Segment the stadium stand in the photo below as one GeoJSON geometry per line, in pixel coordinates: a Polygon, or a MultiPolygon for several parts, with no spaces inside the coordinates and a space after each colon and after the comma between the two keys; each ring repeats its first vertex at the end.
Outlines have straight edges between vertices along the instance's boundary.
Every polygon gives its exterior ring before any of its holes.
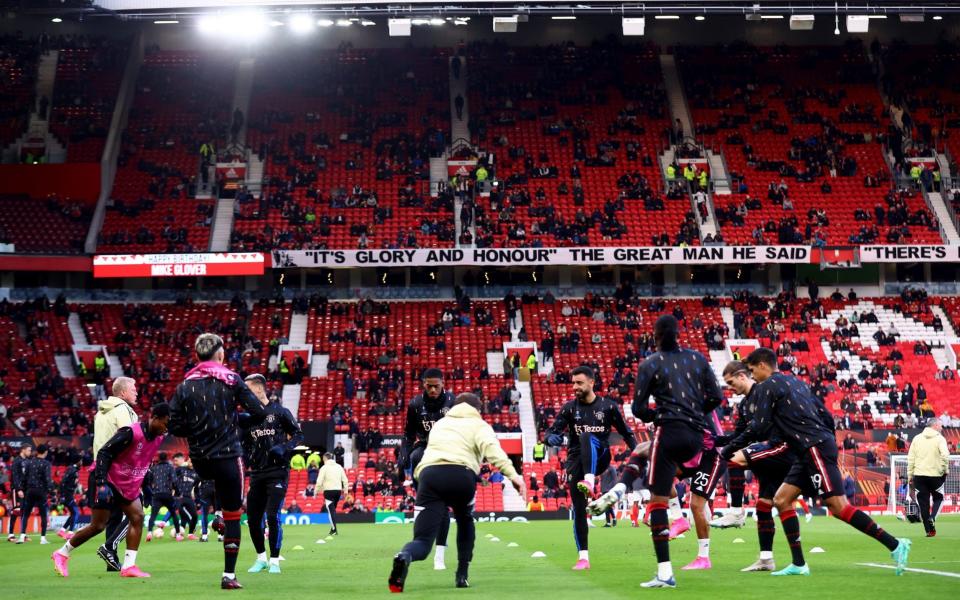
{"type": "Polygon", "coordinates": [[[336,51],[311,52],[298,57],[278,56],[262,60],[258,65],[248,136],[249,145],[265,163],[266,184],[261,197],[241,196],[232,242],[234,249],[257,250],[276,248],[453,247],[453,205],[449,197],[429,198],[429,158],[443,153],[449,114],[445,64],[449,49],[359,50],[343,48],[336,51]]]}
{"type": "Polygon", "coordinates": [[[67,146],[69,162],[100,162],[112,116],[117,93],[128,53],[128,44],[101,38],[66,39],[60,40],[55,89],[50,108],[50,130],[67,146]]]}
{"type": "Polygon", "coordinates": [[[469,46],[468,55],[472,71],[470,97],[472,136],[497,157],[497,176],[505,182],[503,191],[476,200],[477,245],[482,246],[673,245],[700,241],[696,229],[687,227],[688,199],[664,200],[658,154],[667,142],[665,133],[670,127],[656,46],[649,45],[576,47],[569,45],[529,48],[477,44],[469,46]]]}
{"type": "Polygon", "coordinates": [[[174,252],[207,250],[213,213],[213,202],[193,199],[200,167],[199,149],[202,143],[224,140],[230,120],[230,93],[232,86],[233,70],[218,60],[194,52],[157,50],[147,55],[144,60],[128,125],[125,133],[110,207],[102,227],[98,249],[102,252],[174,252]]]}
{"type": "Polygon", "coordinates": [[[918,192],[897,190],[884,161],[880,135],[887,131],[881,98],[862,44],[853,40],[842,47],[788,47],[762,48],[739,44],[709,49],[682,47],[676,50],[698,135],[723,152],[735,181],[735,193],[726,198],[714,196],[723,234],[729,242],[741,244],[807,244],[820,246],[865,243],[940,243],[937,225],[918,192]],[[748,70],[738,68],[747,61],[752,67],[748,70]],[[878,207],[885,213],[879,218],[874,214],[878,207]]]}
{"type": "Polygon", "coordinates": [[[0,98],[0,146],[5,146],[13,141],[25,131],[35,94],[34,85],[36,78],[40,49],[36,41],[25,37],[20,33],[0,36],[0,74],[5,88],[0,98]]]}

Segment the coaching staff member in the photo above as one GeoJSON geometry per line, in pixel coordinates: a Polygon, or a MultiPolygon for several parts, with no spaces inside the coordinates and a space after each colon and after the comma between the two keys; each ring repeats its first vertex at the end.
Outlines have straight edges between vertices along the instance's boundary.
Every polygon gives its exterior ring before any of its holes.
{"type": "Polygon", "coordinates": [[[944,496],[942,492],[949,466],[949,453],[946,440],[942,434],[942,424],[935,418],[930,418],[925,429],[912,440],[908,454],[908,477],[911,487],[915,489],[922,519],[927,537],[936,536],[935,520],[944,496]],[[933,500],[933,507],[931,511],[931,496],[933,500]]]}
{"type": "Polygon", "coordinates": [[[216,495],[222,507],[225,524],[224,539],[224,569],[221,585],[222,589],[241,589],[234,574],[241,537],[240,519],[242,512],[244,475],[242,461],[241,434],[238,422],[238,406],[249,415],[249,423],[253,425],[264,420],[267,412],[259,400],[237,374],[223,365],[225,353],[223,340],[215,334],[203,333],[195,341],[195,351],[200,363],[187,373],[183,382],[177,388],[170,402],[171,412],[169,431],[174,435],[186,438],[189,445],[189,455],[201,480],[214,480],[216,495]]]}
{"type": "Polygon", "coordinates": [[[452,509],[457,523],[458,567],[456,573],[456,587],[461,588],[469,587],[467,577],[475,541],[475,529],[472,513],[481,461],[488,461],[500,470],[510,481],[521,496],[525,497],[524,483],[500,445],[492,428],[480,417],[481,402],[475,394],[463,393],[456,397],[453,407],[432,427],[426,449],[414,475],[419,480],[414,521],[414,539],[395,555],[388,584],[391,592],[402,593],[410,562],[423,560],[428,556],[442,520],[448,518],[448,507],[452,509]]]}

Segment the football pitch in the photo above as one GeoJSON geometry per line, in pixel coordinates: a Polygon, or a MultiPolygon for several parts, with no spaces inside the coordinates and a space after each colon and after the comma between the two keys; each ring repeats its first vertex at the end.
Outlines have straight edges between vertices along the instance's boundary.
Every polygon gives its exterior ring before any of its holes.
{"type": "MultiPolygon", "coordinates": [[[[756,527],[751,519],[743,529],[713,530],[711,549],[713,568],[708,571],[680,571],[696,554],[696,539],[692,531],[670,544],[678,587],[673,590],[641,590],[638,585],[655,575],[655,562],[648,528],[623,527],[590,529],[592,571],[571,572],[576,557],[570,521],[538,521],[526,523],[479,523],[475,557],[470,574],[471,589],[454,588],[455,548],[448,549],[446,571],[434,571],[432,558],[412,565],[404,595],[414,598],[484,597],[488,598],[601,599],[664,595],[691,598],[910,598],[923,599],[955,597],[960,585],[960,518],[946,515],[939,520],[937,538],[925,538],[921,527],[883,516],[879,523],[897,537],[909,537],[914,541],[909,567],[930,572],[911,571],[898,578],[891,569],[858,564],[892,565],[887,551],[878,543],[833,518],[816,517],[811,524],[802,524],[802,540],[812,572],[810,577],[772,577],[767,573],[739,573],[739,569],[753,562],[757,556],[756,527]],[[824,549],[824,553],[810,553],[815,546],[824,549]],[[538,551],[547,556],[531,558],[538,551]]],[[[223,563],[220,543],[174,542],[169,537],[141,545],[138,565],[154,577],[137,581],[106,573],[93,541],[73,553],[68,580],[55,575],[49,555],[63,542],[53,534],[50,545],[40,546],[35,535],[27,545],[0,544],[0,586],[4,598],[91,600],[200,598],[229,593],[218,588],[223,563]]],[[[245,573],[256,557],[245,529],[237,576],[245,588],[230,594],[269,599],[356,598],[390,597],[386,583],[393,554],[411,537],[411,525],[342,525],[340,536],[317,545],[326,535],[327,526],[288,526],[284,531],[282,575],[245,573]]],[[[778,522],[775,552],[778,568],[789,563],[789,551],[778,522]]],[[[451,546],[457,529],[452,525],[451,546]]]]}

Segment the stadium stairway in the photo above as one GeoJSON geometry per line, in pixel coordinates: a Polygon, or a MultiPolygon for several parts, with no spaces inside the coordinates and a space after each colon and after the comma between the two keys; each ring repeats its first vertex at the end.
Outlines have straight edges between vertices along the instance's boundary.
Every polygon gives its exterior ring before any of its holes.
{"type": "Polygon", "coordinates": [[[516,385],[521,397],[519,407],[519,419],[522,435],[523,459],[526,462],[531,461],[533,448],[537,441],[537,429],[534,414],[532,390],[531,382],[517,381],[516,385]]]}
{"type": "MultiPolygon", "coordinates": [[[[718,195],[727,195],[731,194],[730,182],[724,158],[722,154],[708,149],[706,153],[709,167],[709,171],[714,193],[718,195]]],[[[710,202],[712,210],[712,197],[710,202]]]]}
{"type": "Polygon", "coordinates": [[[68,319],[68,325],[74,344],[79,345],[87,345],[89,342],[86,334],[80,320],[79,314],[75,312],[70,312],[68,319]]]}
{"type": "Polygon", "coordinates": [[[725,306],[719,308],[722,317],[725,325],[727,326],[731,338],[735,338],[736,334],[734,312],[732,308],[725,306]]]}
{"type": "Polygon", "coordinates": [[[955,245],[960,244],[960,237],[951,214],[951,209],[946,206],[942,194],[938,192],[925,192],[924,196],[929,207],[936,217],[940,227],[941,233],[945,243],[951,245],[955,245]]]}
{"type": "MultiPolygon", "coordinates": [[[[301,345],[306,343],[307,330],[308,324],[308,315],[300,313],[292,313],[290,321],[290,325],[287,338],[290,344],[296,344],[301,345]]],[[[283,406],[289,410],[294,415],[299,415],[299,410],[302,386],[299,384],[287,384],[283,386],[281,394],[281,401],[283,406]]],[[[311,360],[311,375],[312,377],[313,363],[311,360]]]]}
{"type": "Polygon", "coordinates": [[[693,121],[689,111],[679,71],[676,64],[675,56],[671,54],[661,54],[659,58],[669,105],[669,109],[672,117],[671,125],[679,119],[687,136],[693,136],[693,121]]]}
{"type": "Polygon", "coordinates": [[[96,253],[99,237],[105,217],[108,202],[112,202],[112,196],[117,170],[117,161],[127,120],[136,92],[136,84],[144,55],[144,37],[141,32],[134,36],[131,45],[110,123],[110,128],[101,159],[101,189],[84,246],[84,252],[91,254],[96,253]]]}
{"type": "MultiPolygon", "coordinates": [[[[516,317],[513,324],[511,328],[511,342],[519,342],[518,335],[520,331],[524,326],[522,311],[519,307],[516,313],[516,317]]],[[[501,361],[504,359],[501,355],[501,361]]]]}
{"type": "MultiPolygon", "coordinates": [[[[14,162],[19,162],[19,150],[24,143],[36,139],[44,139],[47,163],[62,163],[66,161],[67,151],[64,145],[49,131],[49,119],[50,109],[47,110],[47,114],[41,115],[36,112],[39,105],[35,105],[31,111],[27,130],[12,144],[5,149],[4,155],[15,158],[14,162]]],[[[35,97],[38,103],[40,98],[45,97],[52,102],[57,70],[57,66],[59,54],[58,50],[50,50],[40,56],[37,66],[37,75],[35,87],[35,97]]]]}
{"type": "Polygon", "coordinates": [[[310,377],[328,377],[329,354],[322,354],[314,353],[311,360],[310,377]]]}
{"type": "Polygon", "coordinates": [[[301,395],[301,387],[300,383],[295,385],[284,385],[282,389],[281,398],[281,404],[290,411],[292,415],[298,415],[301,395]]]}
{"type": "Polygon", "coordinates": [[[54,357],[58,372],[64,379],[76,377],[76,372],[74,367],[72,355],[64,354],[58,354],[54,357]]]}
{"type": "Polygon", "coordinates": [[[290,344],[296,344],[301,345],[306,343],[306,339],[308,323],[308,317],[306,314],[294,313],[291,317],[288,339],[290,344]]]}
{"type": "Polygon", "coordinates": [[[113,354],[107,354],[107,360],[109,368],[110,376],[113,380],[124,375],[123,367],[119,357],[113,354]]]}
{"type": "Polygon", "coordinates": [[[231,197],[229,198],[218,198],[216,205],[214,218],[211,231],[209,250],[212,252],[225,252],[229,250],[234,220],[235,199],[231,197]]]}
{"type": "MultiPolygon", "coordinates": [[[[707,214],[705,220],[700,221],[699,227],[701,242],[707,235],[716,236],[719,230],[719,226],[716,220],[713,199],[714,192],[708,190],[706,196],[706,202],[707,214]]],[[[699,212],[691,194],[691,208],[696,216],[699,212]]]]}
{"type": "Polygon", "coordinates": [[[242,112],[244,119],[241,127],[234,142],[241,146],[245,146],[250,103],[252,95],[253,82],[255,69],[255,58],[244,58],[239,61],[235,82],[235,87],[231,115],[238,109],[242,112]]]}
{"type": "Polygon", "coordinates": [[[451,141],[463,140],[470,141],[470,134],[468,125],[469,121],[468,79],[467,62],[466,57],[460,57],[461,61],[461,71],[459,80],[454,76],[448,60],[448,70],[450,89],[451,141]],[[462,119],[458,119],[456,114],[455,101],[458,95],[462,96],[464,102],[462,119]]]}
{"type": "Polygon", "coordinates": [[[526,501],[519,494],[509,482],[504,482],[503,487],[503,511],[513,512],[526,511],[526,501]]]}
{"type": "Polygon", "coordinates": [[[944,329],[943,334],[950,339],[955,339],[958,337],[951,320],[942,307],[936,304],[931,304],[930,308],[934,316],[940,318],[942,324],[944,329]]]}
{"type": "Polygon", "coordinates": [[[950,166],[950,161],[946,153],[936,152],[936,159],[941,175],[942,181],[952,181],[952,172],[950,166]]]}

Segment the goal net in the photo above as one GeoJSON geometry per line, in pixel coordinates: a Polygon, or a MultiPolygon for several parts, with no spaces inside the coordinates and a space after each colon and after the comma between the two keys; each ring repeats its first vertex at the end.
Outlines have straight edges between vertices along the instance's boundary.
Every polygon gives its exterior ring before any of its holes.
{"type": "MultiPolygon", "coordinates": [[[[890,486],[888,500],[888,509],[891,513],[900,514],[905,513],[909,494],[909,490],[907,474],[907,454],[890,454],[890,486]]],[[[960,512],[960,455],[950,455],[949,460],[949,469],[943,490],[944,498],[941,514],[960,512]]]]}

